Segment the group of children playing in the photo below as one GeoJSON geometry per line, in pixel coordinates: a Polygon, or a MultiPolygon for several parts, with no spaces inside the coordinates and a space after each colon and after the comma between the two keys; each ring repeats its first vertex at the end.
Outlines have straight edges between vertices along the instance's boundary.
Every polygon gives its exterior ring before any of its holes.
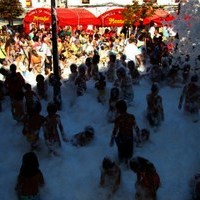
{"type": "MultiPolygon", "coordinates": [[[[55,156],[59,155],[59,148],[61,145],[61,137],[64,142],[69,141],[65,134],[60,115],[58,113],[58,106],[54,103],[48,103],[46,107],[47,115],[45,116],[41,115],[42,107],[42,100],[48,101],[48,82],[41,73],[36,76],[36,88],[33,90],[31,84],[27,83],[21,74],[17,71],[17,67],[14,63],[10,65],[10,70],[5,73],[5,80],[4,84],[7,94],[10,98],[12,115],[16,121],[23,124],[22,132],[29,143],[31,152],[24,155],[21,169],[18,178],[16,190],[20,200],[28,198],[35,200],[39,198],[39,187],[44,184],[44,179],[40,170],[36,154],[40,149],[40,129],[43,129],[45,143],[50,154],[55,156]],[[28,177],[28,183],[24,184],[28,177]]],[[[127,74],[129,69],[122,65],[115,66],[116,60],[116,55],[110,53],[109,57],[110,59],[108,71],[105,73],[98,71],[98,55],[93,56],[91,70],[85,63],[78,66],[75,64],[71,64],[70,68],[71,72],[67,84],[70,82],[74,85],[77,97],[84,95],[87,88],[87,82],[91,77],[95,82],[94,87],[98,90],[97,101],[105,105],[106,103],[105,89],[108,81],[114,85],[110,90],[107,115],[108,122],[115,123],[111,143],[116,142],[118,149],[119,160],[126,163],[127,165],[133,154],[134,144],[135,142],[138,146],[149,139],[150,132],[146,129],[140,130],[137,125],[134,116],[126,112],[128,106],[130,106],[134,98],[132,77],[127,74]],[[123,128],[125,120],[127,124],[127,129],[123,128]],[[136,133],[131,132],[134,128],[136,133]],[[108,79],[113,75],[113,79],[108,79]],[[115,128],[121,125],[121,128],[115,128]]],[[[70,141],[75,146],[84,146],[88,144],[94,139],[95,131],[93,127],[87,126],[84,131],[76,134],[74,136],[70,141]]],[[[104,184],[103,176],[102,174],[100,186],[104,184]]],[[[108,166],[104,163],[104,169],[109,168],[109,163],[108,166]]],[[[129,67],[133,69],[133,64],[129,63],[129,67]]],[[[117,191],[117,187],[113,187],[113,192],[117,191]]],[[[117,165],[114,165],[116,169],[114,171],[118,169],[117,165]]]]}
{"type": "MultiPolygon", "coordinates": [[[[136,122],[135,116],[127,112],[127,108],[132,105],[134,98],[133,84],[139,84],[140,76],[133,62],[129,61],[125,67],[121,61],[116,59],[116,55],[110,53],[109,58],[108,67],[106,72],[99,72],[98,67],[99,57],[95,54],[91,61],[87,60],[87,62],[78,66],[74,63],[70,65],[71,72],[68,80],[65,84],[72,84],[75,89],[77,97],[83,96],[87,90],[87,80],[94,79],[94,87],[98,90],[97,101],[106,106],[106,95],[105,90],[108,84],[112,84],[110,91],[108,102],[107,120],[114,125],[110,143],[111,147],[116,142],[118,153],[119,162],[125,162],[137,175],[136,200],[149,199],[156,200],[156,191],[160,185],[157,176],[157,185],[152,189],[153,179],[151,174],[157,174],[155,169],[150,170],[143,166],[133,166],[133,162],[132,157],[134,153],[134,145],[141,146],[150,138],[150,131],[147,129],[140,129],[136,122]],[[148,183],[143,183],[146,177],[148,183]],[[147,188],[151,186],[151,189],[147,188]]],[[[40,149],[40,143],[39,134],[41,127],[43,130],[45,142],[49,151],[53,155],[58,155],[58,149],[61,145],[61,137],[65,143],[69,141],[65,134],[60,115],[58,113],[58,106],[54,103],[48,103],[46,109],[47,113],[46,117],[40,114],[42,109],[41,100],[48,100],[48,84],[43,75],[39,73],[36,77],[36,90],[34,91],[29,83],[26,82],[20,73],[16,71],[17,66],[14,64],[10,64],[10,71],[5,73],[5,81],[4,85],[10,98],[12,115],[15,120],[23,123],[23,128],[22,132],[30,144],[31,152],[24,155],[23,162],[18,178],[16,190],[20,200],[30,197],[34,200],[39,199],[38,187],[44,185],[44,179],[40,170],[36,154],[33,151],[40,149]],[[24,181],[28,177],[30,179],[31,186],[25,185],[24,181]]],[[[153,82],[150,93],[146,95],[147,108],[146,111],[146,119],[151,127],[158,127],[164,119],[164,110],[162,102],[162,98],[159,94],[159,85],[153,82]]],[[[179,106],[180,110],[184,101],[186,110],[197,113],[198,107],[193,108],[199,96],[199,87],[193,85],[199,80],[193,76],[187,86],[185,86],[180,98],[179,106]],[[190,108],[188,101],[192,102],[192,108],[190,108]],[[191,96],[189,93],[189,89],[193,91],[191,96]]],[[[112,189],[113,194],[116,191],[120,183],[121,171],[120,167],[110,158],[104,158],[102,162],[102,168],[100,180],[101,187],[105,184],[105,175],[115,179],[115,183],[112,189]]],[[[84,146],[90,143],[94,139],[95,131],[93,127],[88,126],[81,132],[76,134],[70,141],[75,146],[84,146]]]]}

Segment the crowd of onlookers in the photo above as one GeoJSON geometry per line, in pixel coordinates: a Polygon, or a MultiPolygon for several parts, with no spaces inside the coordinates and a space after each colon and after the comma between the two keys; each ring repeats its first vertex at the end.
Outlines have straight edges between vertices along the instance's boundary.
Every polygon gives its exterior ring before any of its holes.
{"type": "MultiPolygon", "coordinates": [[[[100,59],[98,64],[99,68],[107,66],[109,60],[107,55],[111,52],[116,54],[117,59],[122,60],[123,64],[131,59],[141,72],[145,70],[146,54],[150,56],[152,61],[160,63],[163,56],[163,54],[169,53],[173,48],[172,46],[175,34],[171,31],[170,27],[165,26],[161,27],[156,27],[153,23],[147,27],[144,27],[140,29],[135,29],[138,31],[133,31],[125,27],[119,29],[113,27],[111,28],[96,28],[91,31],[84,30],[80,25],[77,29],[72,29],[70,26],[59,29],[57,42],[58,46],[58,52],[60,63],[60,74],[62,78],[66,78],[66,71],[70,64],[74,63],[78,64],[85,63],[87,58],[92,58],[95,52],[99,54],[100,59]]],[[[8,29],[3,32],[2,31],[0,45],[1,49],[0,54],[0,60],[3,68],[8,69],[9,64],[13,62],[17,64],[17,71],[20,71],[25,77],[26,71],[31,71],[36,75],[42,73],[47,76],[52,70],[52,49],[51,30],[38,29],[33,25],[29,34],[27,34],[16,32],[12,32],[12,30],[8,29]]]]}

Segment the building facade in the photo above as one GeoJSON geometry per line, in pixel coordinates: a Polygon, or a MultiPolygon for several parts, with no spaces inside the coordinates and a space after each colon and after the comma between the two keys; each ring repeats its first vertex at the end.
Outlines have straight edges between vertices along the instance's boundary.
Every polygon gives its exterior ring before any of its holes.
{"type": "MultiPolygon", "coordinates": [[[[88,7],[101,6],[124,6],[128,4],[132,4],[134,0],[124,0],[119,2],[119,0],[100,0],[102,1],[96,0],[55,0],[57,7],[71,7],[84,6],[88,7]]],[[[41,7],[50,7],[51,3],[51,0],[19,0],[24,8],[31,9],[41,7]]],[[[158,4],[159,5],[175,5],[181,0],[138,0],[138,1],[140,4],[151,1],[158,4]]]]}

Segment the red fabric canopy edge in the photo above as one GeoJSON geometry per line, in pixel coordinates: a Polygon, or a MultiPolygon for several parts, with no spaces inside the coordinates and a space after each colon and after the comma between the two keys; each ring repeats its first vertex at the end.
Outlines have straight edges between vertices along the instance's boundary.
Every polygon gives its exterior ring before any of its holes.
{"type": "MultiPolygon", "coordinates": [[[[85,26],[90,25],[95,25],[100,26],[101,24],[100,19],[98,18],[93,14],[89,11],[83,8],[56,8],[57,17],[59,26],[68,26],[66,25],[74,26],[81,25],[85,26]]],[[[43,23],[49,26],[51,25],[51,9],[49,8],[37,8],[28,12],[25,17],[23,21],[24,27],[25,32],[29,32],[30,27],[29,27],[31,23],[35,23],[38,24],[43,23]]]]}

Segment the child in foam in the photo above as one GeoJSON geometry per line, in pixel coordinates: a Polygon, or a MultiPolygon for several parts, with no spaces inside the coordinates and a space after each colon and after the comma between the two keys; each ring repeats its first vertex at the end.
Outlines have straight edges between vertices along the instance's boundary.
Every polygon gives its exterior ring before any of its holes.
{"type": "Polygon", "coordinates": [[[35,153],[33,152],[29,152],[23,155],[22,163],[19,174],[17,178],[17,183],[15,188],[17,196],[18,196],[18,200],[40,200],[40,196],[39,189],[45,184],[43,175],[40,169],[39,168],[39,164],[38,159],[35,153]]]}
{"type": "Polygon", "coordinates": [[[68,140],[65,135],[63,125],[62,126],[60,115],[56,113],[58,109],[56,104],[54,103],[49,103],[47,106],[47,110],[48,114],[45,119],[44,126],[44,136],[46,143],[47,146],[49,150],[49,153],[53,155],[59,155],[58,150],[59,147],[61,147],[61,142],[59,134],[59,130],[64,142],[67,142],[68,140]]]}

